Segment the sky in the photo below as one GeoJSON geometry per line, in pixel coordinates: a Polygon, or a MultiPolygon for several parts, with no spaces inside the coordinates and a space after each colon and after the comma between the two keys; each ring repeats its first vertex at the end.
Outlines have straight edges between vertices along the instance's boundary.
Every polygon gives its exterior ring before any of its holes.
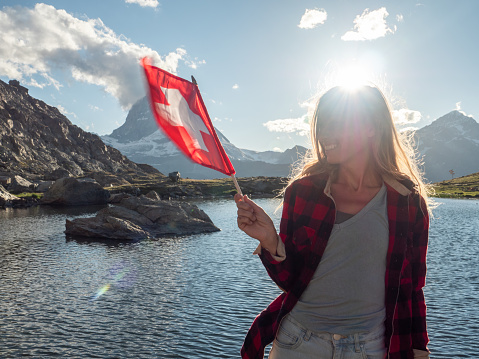
{"type": "Polygon", "coordinates": [[[0,79],[6,82],[17,78],[30,94],[57,108],[75,124],[85,130],[102,135],[108,134],[123,124],[132,104],[147,94],[139,60],[146,55],[152,58],[155,65],[186,79],[195,77],[214,125],[237,147],[260,151],[283,151],[296,145],[309,147],[308,130],[309,115],[319,93],[331,86],[358,81],[369,81],[379,86],[390,100],[398,129],[420,128],[455,109],[479,120],[479,53],[477,23],[479,0],[362,1],[358,0],[260,0],[100,0],[64,1],[0,0],[0,79]]]}

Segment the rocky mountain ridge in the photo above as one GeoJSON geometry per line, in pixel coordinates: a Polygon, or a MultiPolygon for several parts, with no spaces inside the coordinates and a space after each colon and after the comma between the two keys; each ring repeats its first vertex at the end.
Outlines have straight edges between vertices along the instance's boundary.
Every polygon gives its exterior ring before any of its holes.
{"type": "MultiPolygon", "coordinates": [[[[206,179],[222,177],[220,173],[193,163],[180,153],[158,128],[152,117],[146,97],[132,107],[124,124],[109,136],[100,137],[87,132],[72,124],[58,109],[30,96],[27,89],[14,80],[7,84],[0,80],[0,184],[14,186],[19,176],[31,180],[53,180],[68,176],[91,176],[102,184],[126,185],[140,175],[161,175],[157,169],[164,173],[177,170],[181,172],[183,177],[206,179]],[[10,182],[4,182],[5,177],[10,182]]],[[[459,111],[452,111],[415,132],[418,152],[423,158],[426,177],[429,182],[437,182],[478,172],[479,168],[479,125],[473,118],[459,111]]],[[[216,131],[237,172],[237,177],[267,176],[272,177],[287,177],[291,171],[291,164],[304,154],[307,149],[298,146],[283,152],[266,151],[260,152],[237,148],[221,132],[216,131]]]]}
{"type": "Polygon", "coordinates": [[[458,177],[468,175],[479,171],[479,124],[471,117],[459,111],[455,110],[437,119],[429,125],[417,130],[415,134],[418,151],[424,162],[424,169],[427,180],[434,183],[449,179],[453,176],[458,177]],[[449,173],[452,170],[454,174],[449,173]]]}
{"type": "Polygon", "coordinates": [[[115,175],[159,173],[149,166],[139,165],[131,161],[117,150],[105,144],[99,136],[85,131],[70,122],[58,109],[30,96],[27,88],[20,85],[18,81],[12,80],[7,84],[0,80],[0,176],[10,176],[19,175],[30,180],[48,179],[53,180],[63,177],[72,176],[83,176],[89,173],[101,173],[115,175]]]}

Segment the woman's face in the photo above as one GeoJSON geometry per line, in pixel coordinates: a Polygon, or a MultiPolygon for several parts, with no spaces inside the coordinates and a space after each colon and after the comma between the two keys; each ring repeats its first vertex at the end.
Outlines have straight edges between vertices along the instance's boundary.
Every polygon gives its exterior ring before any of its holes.
{"type": "Polygon", "coordinates": [[[369,146],[371,139],[374,135],[374,130],[370,124],[366,121],[362,121],[358,118],[354,118],[346,120],[337,118],[328,117],[321,120],[318,139],[326,156],[328,163],[333,164],[345,164],[349,162],[358,160],[360,156],[364,158],[368,159],[370,155],[369,146]]]}

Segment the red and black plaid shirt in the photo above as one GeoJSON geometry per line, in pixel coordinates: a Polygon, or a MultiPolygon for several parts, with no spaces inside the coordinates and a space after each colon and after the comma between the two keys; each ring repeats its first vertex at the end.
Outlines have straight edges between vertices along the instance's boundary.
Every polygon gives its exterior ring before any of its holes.
{"type": "MultiPolygon", "coordinates": [[[[285,246],[286,260],[278,262],[264,249],[260,257],[271,278],[284,292],[256,317],[245,339],[241,352],[242,359],[258,359],[264,357],[264,348],[273,341],[282,318],[291,311],[308,285],[323,255],[335,221],[335,206],[333,200],[325,193],[328,177],[323,175],[315,175],[300,179],[287,188],[284,198],[282,219],[280,226],[280,237],[285,246]]],[[[400,181],[384,179],[387,189],[387,207],[389,226],[389,241],[385,279],[385,297],[386,319],[385,345],[390,359],[413,358],[413,349],[427,350],[428,337],[426,327],[426,307],[422,289],[425,284],[429,218],[424,200],[415,190],[412,182],[407,179],[400,181]]]]}

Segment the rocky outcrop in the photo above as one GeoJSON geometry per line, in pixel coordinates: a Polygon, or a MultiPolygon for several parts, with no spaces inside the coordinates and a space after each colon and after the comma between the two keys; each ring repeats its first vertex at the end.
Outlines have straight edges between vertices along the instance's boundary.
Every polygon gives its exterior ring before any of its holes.
{"type": "Polygon", "coordinates": [[[12,81],[8,84],[0,80],[0,176],[6,176],[19,175],[31,181],[40,179],[53,180],[64,177],[72,176],[76,177],[83,176],[88,172],[103,172],[121,176],[128,173],[141,174],[151,173],[152,167],[142,168],[121,154],[118,150],[106,145],[97,135],[84,131],[70,122],[58,109],[30,96],[27,89],[23,87],[16,81],[12,81]]]}
{"type": "Polygon", "coordinates": [[[38,181],[40,182],[36,183],[35,192],[45,193],[46,192],[51,188],[54,183],[54,181],[38,181]]]}
{"type": "Polygon", "coordinates": [[[11,194],[1,185],[0,186],[0,208],[4,208],[12,205],[12,202],[16,200],[18,198],[17,197],[11,194]]]}
{"type": "Polygon", "coordinates": [[[56,181],[46,193],[42,199],[42,204],[67,205],[83,205],[106,204],[110,195],[108,191],[104,190],[102,186],[92,179],[79,179],[66,177],[56,181]]]}
{"type": "Polygon", "coordinates": [[[103,187],[120,186],[126,185],[130,185],[130,182],[127,181],[124,177],[125,176],[118,176],[113,174],[102,172],[92,172],[87,174],[87,177],[93,179],[97,182],[103,187]]]}
{"type": "Polygon", "coordinates": [[[15,207],[13,208],[28,207],[38,204],[38,199],[36,196],[24,197],[20,198],[16,196],[11,194],[0,184],[0,208],[15,207]]]}
{"type": "Polygon", "coordinates": [[[19,193],[26,192],[30,192],[34,189],[35,185],[31,182],[18,175],[16,175],[11,178],[11,181],[8,187],[9,192],[18,194],[19,193]]]}
{"type": "Polygon", "coordinates": [[[168,236],[178,236],[219,231],[205,212],[200,209],[195,205],[183,202],[157,200],[158,196],[150,192],[149,197],[144,196],[136,197],[122,194],[116,196],[116,205],[105,208],[99,211],[94,218],[79,218],[71,221],[67,220],[65,233],[72,236],[126,240],[133,240],[150,239],[168,236]]]}

